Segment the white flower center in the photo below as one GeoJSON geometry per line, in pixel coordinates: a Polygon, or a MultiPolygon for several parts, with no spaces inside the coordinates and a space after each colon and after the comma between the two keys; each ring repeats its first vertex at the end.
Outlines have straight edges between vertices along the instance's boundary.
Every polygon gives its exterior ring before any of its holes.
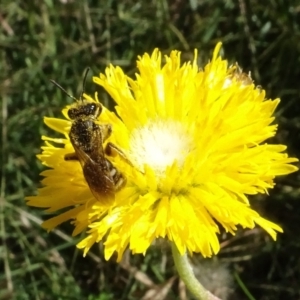
{"type": "Polygon", "coordinates": [[[176,160],[179,167],[183,165],[186,155],[191,151],[193,143],[187,129],[179,122],[168,120],[160,121],[162,120],[155,120],[140,128],[135,129],[132,133],[130,141],[130,151],[129,156],[131,160],[140,170],[144,170],[144,164],[150,165],[158,177],[164,174],[166,167],[172,165],[176,160]]]}

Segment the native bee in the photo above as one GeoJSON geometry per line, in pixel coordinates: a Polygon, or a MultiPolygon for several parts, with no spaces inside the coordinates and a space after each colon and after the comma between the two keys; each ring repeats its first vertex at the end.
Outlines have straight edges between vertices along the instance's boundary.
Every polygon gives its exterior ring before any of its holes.
{"type": "Polygon", "coordinates": [[[234,78],[244,86],[245,86],[249,85],[253,83],[253,81],[251,77],[251,73],[249,72],[248,74],[243,72],[242,68],[237,64],[239,63],[235,63],[235,68],[232,74],[231,75],[232,78],[234,78]]]}
{"type": "Polygon", "coordinates": [[[116,146],[109,141],[104,148],[104,143],[112,133],[112,126],[109,124],[100,124],[97,122],[102,110],[102,105],[97,102],[90,102],[83,98],[86,79],[89,69],[85,73],[82,92],[79,100],[68,94],[66,90],[53,80],[50,81],[63,91],[67,95],[75,101],[68,110],[68,115],[72,122],[69,134],[70,140],[75,152],[71,153],[65,155],[64,159],[68,161],[71,160],[78,160],[81,165],[84,177],[91,191],[95,198],[104,204],[111,204],[115,198],[115,193],[125,186],[126,182],[125,176],[120,172],[117,169],[106,156],[115,156],[119,154],[124,160],[128,161],[124,153],[116,146]]]}

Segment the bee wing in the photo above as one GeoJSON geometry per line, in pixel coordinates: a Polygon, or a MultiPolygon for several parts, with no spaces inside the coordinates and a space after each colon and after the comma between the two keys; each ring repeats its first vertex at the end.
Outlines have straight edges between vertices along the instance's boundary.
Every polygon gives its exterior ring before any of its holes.
{"type": "Polygon", "coordinates": [[[91,160],[90,156],[82,149],[73,144],[73,145],[77,159],[78,159],[82,167],[83,168],[85,164],[90,162],[91,160]]]}
{"type": "Polygon", "coordinates": [[[96,199],[102,203],[102,204],[107,205],[112,204],[115,199],[115,185],[113,180],[110,174],[107,169],[106,161],[104,157],[103,160],[95,162],[92,160],[88,163],[83,166],[83,173],[91,191],[96,199]]]}
{"type": "MultiPolygon", "coordinates": [[[[104,205],[108,205],[114,202],[115,196],[115,185],[113,180],[109,172],[107,161],[103,155],[101,155],[101,148],[103,152],[102,146],[98,147],[96,146],[93,151],[90,155],[86,153],[82,149],[78,147],[74,147],[77,156],[80,163],[82,167],[84,177],[89,186],[90,189],[95,198],[104,205]],[[93,156],[95,159],[94,161],[93,156]]],[[[95,145],[97,144],[95,141],[95,145]]]]}

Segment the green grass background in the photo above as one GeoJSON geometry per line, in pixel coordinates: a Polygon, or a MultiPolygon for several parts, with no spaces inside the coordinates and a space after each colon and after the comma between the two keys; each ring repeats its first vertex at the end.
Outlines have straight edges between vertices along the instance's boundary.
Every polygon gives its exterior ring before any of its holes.
{"type": "MultiPolygon", "coordinates": [[[[157,47],[166,55],[172,49],[181,50],[183,60],[192,58],[194,47],[200,50],[199,64],[205,64],[211,56],[213,48],[218,41],[223,41],[223,53],[230,63],[237,61],[246,72],[251,71],[254,82],[266,89],[268,97],[283,99],[276,114],[279,130],[274,142],[287,144],[290,156],[299,156],[300,102],[300,1],[275,0],[263,1],[255,0],[225,1],[193,0],[150,0],[146,1],[120,0],[97,1],[47,0],[16,1],[2,0],[0,4],[0,75],[1,129],[0,163],[1,167],[0,216],[1,233],[0,248],[0,299],[88,299],[92,300],[127,299],[192,299],[178,280],[168,247],[160,243],[153,246],[146,255],[126,256],[122,264],[103,260],[101,245],[95,247],[85,259],[75,246],[76,240],[69,237],[72,227],[67,224],[49,234],[40,228],[40,222],[47,218],[40,210],[25,206],[24,197],[35,193],[39,185],[41,167],[35,156],[40,152],[41,134],[56,135],[43,124],[43,116],[61,117],[61,108],[72,101],[50,83],[48,79],[55,79],[73,95],[80,96],[84,71],[89,66],[92,70],[89,74],[86,87],[87,93],[93,94],[98,88],[91,81],[92,76],[104,71],[105,66],[110,63],[122,66],[129,75],[134,75],[136,57],[157,47]]],[[[234,237],[224,233],[220,235],[222,250],[218,256],[209,260],[204,260],[197,254],[192,259],[197,274],[211,291],[217,294],[223,299],[300,299],[300,223],[299,174],[276,179],[277,184],[268,197],[251,197],[251,203],[266,217],[280,224],[284,229],[284,234],[280,234],[276,243],[258,228],[240,232],[234,237]]],[[[100,97],[107,106],[113,107],[107,95],[99,89],[100,97]]]]}

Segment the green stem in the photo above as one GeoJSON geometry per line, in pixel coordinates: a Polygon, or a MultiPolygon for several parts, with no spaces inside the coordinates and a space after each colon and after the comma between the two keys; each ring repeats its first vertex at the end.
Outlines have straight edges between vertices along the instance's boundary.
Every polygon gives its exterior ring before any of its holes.
{"type": "Polygon", "coordinates": [[[196,278],[187,257],[187,254],[181,255],[178,250],[175,244],[171,243],[172,252],[175,264],[176,267],[180,277],[182,279],[185,284],[187,288],[193,295],[197,300],[221,300],[210,293],[210,292],[206,290],[196,278]]]}

